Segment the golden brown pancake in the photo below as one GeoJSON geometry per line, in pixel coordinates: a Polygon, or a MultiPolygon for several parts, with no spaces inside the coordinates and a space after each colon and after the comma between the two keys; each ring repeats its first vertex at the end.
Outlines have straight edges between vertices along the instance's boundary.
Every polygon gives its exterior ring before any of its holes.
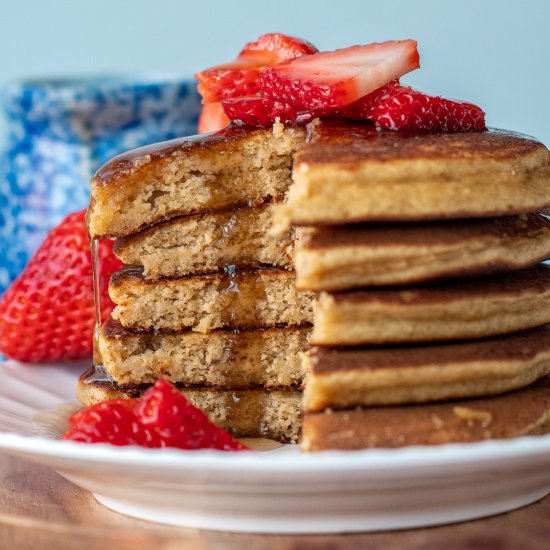
{"type": "Polygon", "coordinates": [[[488,219],[476,219],[404,224],[365,224],[330,227],[315,227],[302,232],[303,236],[297,241],[295,255],[296,283],[298,288],[314,290],[341,290],[364,287],[413,284],[434,280],[476,276],[522,269],[550,257],[550,220],[538,213],[517,216],[488,219]]]}
{"type": "Polygon", "coordinates": [[[292,157],[296,149],[304,140],[305,128],[284,128],[280,124],[271,128],[255,129],[230,127],[215,133],[183,138],[140,148],[121,154],[108,162],[94,176],[91,189],[92,198],[88,214],[88,228],[91,238],[118,237],[134,233],[147,226],[176,216],[232,207],[236,205],[259,203],[269,199],[279,199],[284,196],[290,182],[292,157]]]}
{"type": "Polygon", "coordinates": [[[136,384],[151,383],[161,378],[180,383],[235,387],[241,385],[247,386],[262,385],[269,387],[292,386],[302,388],[304,373],[300,353],[306,350],[311,327],[292,327],[272,329],[240,330],[218,330],[205,334],[189,331],[171,333],[153,332],[136,332],[125,329],[117,322],[111,319],[101,328],[98,341],[100,360],[108,374],[119,384],[136,384]]]}
{"type": "Polygon", "coordinates": [[[522,271],[493,277],[399,289],[378,289],[336,293],[321,293],[314,307],[314,327],[310,344],[326,346],[349,346],[365,344],[380,344],[450,340],[479,338],[522,330],[550,323],[550,268],[542,265],[522,271]]]}
{"type": "Polygon", "coordinates": [[[244,207],[218,212],[212,212],[176,218],[154,226],[137,234],[117,239],[115,245],[115,253],[125,264],[144,266],[144,277],[152,279],[164,276],[180,276],[218,271],[229,265],[261,267],[266,265],[292,269],[292,258],[293,246],[292,231],[277,237],[269,231],[271,220],[270,204],[264,204],[255,208],[244,207]]]}
{"type": "Polygon", "coordinates": [[[304,410],[317,412],[327,408],[336,409],[349,408],[359,405],[388,405],[425,402],[493,395],[521,388],[550,373],[550,326],[525,332],[477,341],[448,344],[429,344],[418,346],[383,348],[328,349],[314,348],[305,355],[303,371],[308,372],[304,401],[304,410]]]}
{"type": "Polygon", "coordinates": [[[287,203],[277,208],[277,227],[292,225],[326,225],[373,221],[411,221],[508,215],[540,210],[550,205],[550,153],[543,144],[527,136],[498,130],[464,133],[426,133],[379,131],[372,125],[334,120],[322,120],[309,125],[310,139],[294,156],[293,183],[289,190],[287,203]]]}
{"type": "Polygon", "coordinates": [[[139,268],[124,268],[110,279],[109,295],[117,306],[112,313],[112,317],[117,320],[126,328],[145,330],[178,330],[189,328],[199,332],[207,332],[214,329],[227,327],[240,328],[272,327],[281,325],[298,326],[312,322],[312,308],[313,296],[311,292],[295,290],[294,273],[283,269],[239,269],[228,272],[163,279],[151,281],[144,278],[139,268]]]}
{"type": "MultiPolygon", "coordinates": [[[[177,385],[179,391],[195,406],[204,411],[215,424],[229,431],[236,437],[265,437],[282,442],[297,442],[301,428],[301,391],[286,388],[269,390],[257,387],[239,388],[177,385]]],[[[96,374],[89,371],[79,379],[76,391],[78,400],[86,407],[109,399],[139,397],[147,389],[148,385],[119,386],[114,383],[100,371],[96,374]]]]}
{"type": "Polygon", "coordinates": [[[547,377],[526,388],[502,395],[477,399],[468,399],[443,403],[380,407],[304,414],[302,449],[306,451],[319,451],[332,449],[349,450],[377,447],[399,447],[411,445],[435,445],[449,443],[468,443],[488,439],[503,439],[529,435],[542,435],[550,432],[550,379],[547,377]]]}

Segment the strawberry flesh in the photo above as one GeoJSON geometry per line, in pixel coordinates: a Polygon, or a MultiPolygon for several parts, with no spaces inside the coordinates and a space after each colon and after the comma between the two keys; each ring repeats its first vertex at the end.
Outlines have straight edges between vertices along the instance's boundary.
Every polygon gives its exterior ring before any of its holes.
{"type": "Polygon", "coordinates": [[[311,43],[298,38],[289,36],[281,33],[268,33],[260,36],[257,41],[246,44],[240,54],[240,56],[250,52],[272,52],[275,54],[274,61],[276,63],[296,58],[305,55],[310,55],[318,52],[317,48],[311,43]]]}
{"type": "Polygon", "coordinates": [[[297,38],[278,33],[271,33],[260,36],[256,42],[247,43],[235,61],[215,66],[200,72],[195,75],[199,83],[198,90],[202,97],[204,103],[218,102],[224,99],[253,95],[259,92],[259,73],[261,69],[302,55],[308,55],[317,51],[310,43],[297,38]]]}
{"type": "Polygon", "coordinates": [[[229,124],[229,119],[225,113],[221,102],[216,102],[214,103],[208,103],[203,105],[198,122],[198,133],[206,133],[220,130],[229,124]]]}
{"type": "Polygon", "coordinates": [[[240,125],[246,125],[258,127],[263,127],[272,125],[278,117],[280,122],[287,124],[304,123],[310,121],[313,117],[311,113],[299,113],[288,104],[268,97],[255,96],[223,100],[222,104],[226,114],[232,121],[240,125]]]}
{"type": "Polygon", "coordinates": [[[334,109],[347,106],[391,81],[419,67],[419,56],[416,42],[412,40],[405,40],[370,44],[363,46],[354,46],[330,52],[323,52],[301,57],[263,69],[260,73],[260,89],[263,94],[291,105],[296,109],[302,111],[334,109]]]}
{"type": "Polygon", "coordinates": [[[364,97],[353,104],[332,114],[337,117],[361,120],[370,120],[381,128],[395,130],[445,131],[449,132],[468,131],[481,131],[486,129],[485,122],[485,115],[482,109],[470,103],[428,95],[394,81],[364,97]]]}
{"type": "MultiPolygon", "coordinates": [[[[92,337],[95,324],[95,317],[90,246],[85,224],[85,210],[70,215],[51,231],[24,270],[0,298],[0,352],[11,358],[27,362],[48,362],[76,360],[92,356],[92,337]]],[[[108,295],[108,282],[111,274],[122,267],[122,263],[113,255],[113,241],[102,241],[99,246],[100,298],[102,318],[108,317],[114,306],[108,295]]]]}
{"type": "Polygon", "coordinates": [[[114,399],[109,401],[102,402],[89,407],[78,412],[69,419],[70,429],[64,434],[63,439],[90,443],[95,442],[108,443],[119,446],[128,445],[146,445],[147,437],[135,413],[136,399],[114,399]]]}
{"type": "Polygon", "coordinates": [[[114,399],[97,404],[78,412],[69,419],[70,427],[62,439],[90,443],[109,443],[115,445],[136,445],[152,448],[172,447],[189,450],[204,449],[208,448],[229,451],[249,450],[227,432],[213,424],[201,410],[195,407],[170,383],[164,380],[160,380],[145,392],[141,399],[114,399]]]}
{"type": "Polygon", "coordinates": [[[198,90],[202,97],[203,103],[219,102],[224,99],[254,94],[259,91],[259,70],[273,63],[275,57],[271,54],[266,55],[262,52],[257,52],[238,57],[235,61],[207,69],[195,75],[199,83],[198,90]]]}
{"type": "Polygon", "coordinates": [[[368,118],[374,122],[380,127],[393,130],[428,130],[452,132],[467,131],[482,131],[486,129],[484,111],[476,105],[466,102],[427,95],[408,87],[400,87],[388,91],[377,99],[368,110],[368,118]]]}

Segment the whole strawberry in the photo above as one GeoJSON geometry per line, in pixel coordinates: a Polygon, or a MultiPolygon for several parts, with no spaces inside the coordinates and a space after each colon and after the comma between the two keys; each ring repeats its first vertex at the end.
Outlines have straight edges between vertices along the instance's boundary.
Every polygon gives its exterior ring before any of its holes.
{"type": "MultiPolygon", "coordinates": [[[[0,299],[0,352],[11,358],[27,362],[50,362],[83,359],[92,355],[93,333],[95,322],[91,254],[89,242],[85,226],[85,210],[70,215],[51,231],[24,270],[3,295],[0,299]]],[[[102,318],[106,317],[114,307],[107,293],[109,276],[123,264],[112,253],[112,241],[104,241],[99,246],[100,289],[102,318]]]]}

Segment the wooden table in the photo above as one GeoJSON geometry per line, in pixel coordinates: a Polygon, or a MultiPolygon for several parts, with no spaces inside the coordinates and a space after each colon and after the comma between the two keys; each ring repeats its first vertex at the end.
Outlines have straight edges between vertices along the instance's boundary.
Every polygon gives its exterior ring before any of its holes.
{"type": "Polygon", "coordinates": [[[440,550],[487,550],[491,549],[546,550],[550,549],[550,497],[517,511],[482,520],[440,527],[391,532],[341,535],[288,536],[221,533],[163,526],[123,516],[100,506],[91,494],[69,482],[53,471],[24,460],[0,454],[0,549],[37,550],[95,549],[100,550],[136,549],[161,550],[189,549],[240,550],[270,549],[293,550],[356,548],[375,550],[440,550]]]}

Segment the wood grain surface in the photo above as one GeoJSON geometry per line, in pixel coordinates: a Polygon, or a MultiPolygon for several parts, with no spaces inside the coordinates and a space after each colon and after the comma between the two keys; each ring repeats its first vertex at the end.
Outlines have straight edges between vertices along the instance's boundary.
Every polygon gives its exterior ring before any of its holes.
{"type": "Polygon", "coordinates": [[[547,550],[550,546],[550,497],[517,511],[482,520],[438,527],[402,531],[344,535],[287,536],[277,535],[235,534],[168,527],[130,518],[111,511],[98,504],[91,494],[66,480],[53,471],[24,460],[0,454],[0,549],[65,550],[102,550],[135,549],[166,550],[185,549],[242,550],[270,549],[295,550],[354,548],[377,550],[426,550],[430,549],[487,550],[491,549],[547,550]]]}

